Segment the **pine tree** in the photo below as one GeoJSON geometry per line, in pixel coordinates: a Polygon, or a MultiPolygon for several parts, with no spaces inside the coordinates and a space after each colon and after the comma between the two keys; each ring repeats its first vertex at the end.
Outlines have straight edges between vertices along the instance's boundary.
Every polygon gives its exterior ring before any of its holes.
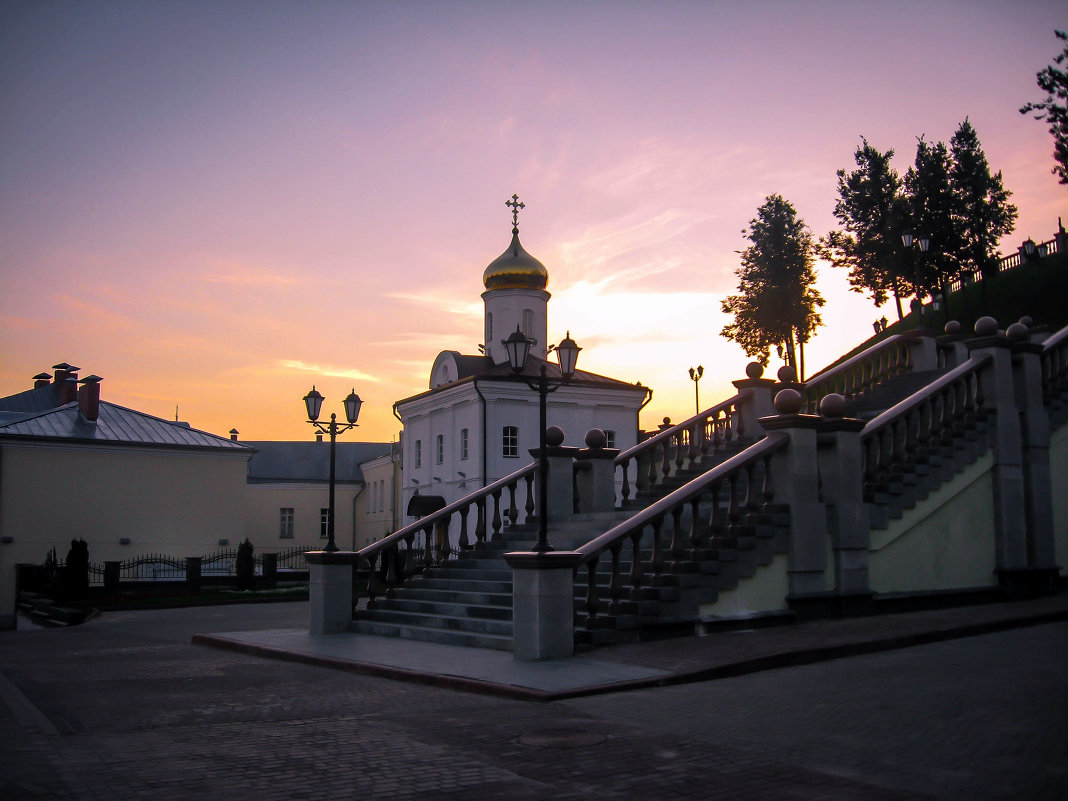
{"type": "Polygon", "coordinates": [[[812,236],[804,221],[799,218],[791,204],[778,195],[770,195],[757,211],[757,215],[742,232],[751,243],[741,254],[741,265],[736,271],[739,294],[727,297],[721,304],[723,312],[734,316],[734,321],[721,331],[721,335],[738,343],[748,355],[767,365],[772,347],[782,344],[788,355],[788,362],[796,367],[795,344],[803,344],[823,322],[816,309],[825,302],[814,286],[815,280],[812,236]]]}
{"type": "Polygon", "coordinates": [[[876,305],[883,305],[891,294],[896,300],[898,318],[902,317],[901,298],[909,293],[911,266],[900,237],[909,228],[907,204],[903,196],[901,179],[889,165],[895,151],[880,152],[863,139],[855,154],[857,169],[848,174],[844,169],[837,172],[839,197],[833,212],[844,230],[830,232],[820,240],[818,253],[835,266],[849,268],[849,282],[853,291],[869,294],[876,305]]]}
{"type": "MultiPolygon", "coordinates": [[[[1035,111],[1042,112],[1035,115],[1035,119],[1048,121],[1050,125],[1049,129],[1054,141],[1054,159],[1057,165],[1051,171],[1059,177],[1060,184],[1068,184],[1068,73],[1051,65],[1036,74],[1038,86],[1047,93],[1047,98],[1041,103],[1028,103],[1019,109],[1021,114],[1027,114],[1035,111]]],[[[1063,52],[1053,59],[1055,65],[1063,64],[1068,58],[1068,44],[1066,44],[1063,52]]],[[[1068,35],[1063,31],[1055,31],[1055,36],[1068,43],[1068,35]]]]}
{"type": "Polygon", "coordinates": [[[954,196],[950,181],[951,161],[947,145],[943,142],[927,143],[922,136],[918,140],[917,151],[914,166],[909,168],[904,180],[905,194],[908,203],[912,232],[917,237],[925,237],[930,241],[927,253],[913,254],[915,261],[915,275],[912,282],[914,292],[921,296],[942,287],[944,295],[950,280],[959,276],[961,265],[959,257],[961,246],[954,223],[954,196]]]}
{"type": "Polygon", "coordinates": [[[1000,238],[1013,230],[1018,213],[1016,207],[1007,202],[1012,193],[1004,188],[1001,171],[991,176],[989,164],[974,129],[967,118],[960,125],[949,143],[952,160],[950,180],[955,200],[954,221],[964,268],[978,270],[985,279],[996,271],[999,258],[997,247],[1000,238]]]}

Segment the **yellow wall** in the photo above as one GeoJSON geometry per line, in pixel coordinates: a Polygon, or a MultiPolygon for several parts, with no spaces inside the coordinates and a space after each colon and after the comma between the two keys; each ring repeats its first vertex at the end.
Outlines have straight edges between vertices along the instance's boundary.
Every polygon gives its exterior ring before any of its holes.
{"type": "Polygon", "coordinates": [[[992,473],[993,457],[988,453],[965,469],[914,509],[905,511],[901,519],[891,521],[888,529],[872,532],[869,571],[871,589],[878,593],[971,588],[997,585],[992,473]]]}
{"type": "MultiPolygon", "coordinates": [[[[329,507],[329,490],[326,484],[273,483],[269,484],[249,484],[245,494],[247,507],[245,535],[258,550],[277,550],[297,546],[321,547],[327,541],[320,536],[320,510],[329,507]],[[292,539],[281,539],[280,508],[294,508],[294,535],[292,539]]],[[[335,542],[343,551],[353,547],[353,500],[362,488],[351,484],[338,484],[335,488],[335,542]]],[[[365,498],[360,493],[357,503],[357,518],[359,521],[365,498]]],[[[362,539],[362,532],[358,532],[358,539],[362,539]]]]}

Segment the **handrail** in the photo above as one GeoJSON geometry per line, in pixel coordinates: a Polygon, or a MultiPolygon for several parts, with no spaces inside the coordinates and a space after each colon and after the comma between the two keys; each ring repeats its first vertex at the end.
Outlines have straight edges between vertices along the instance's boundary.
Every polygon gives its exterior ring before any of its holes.
{"type": "MultiPolygon", "coordinates": [[[[968,375],[984,366],[992,357],[988,354],[971,358],[880,414],[868,422],[860,433],[861,440],[869,437],[885,426],[891,423],[932,398],[942,390],[953,384],[959,379],[968,375]]],[[[980,405],[983,404],[981,390],[977,399],[980,405]]]]}
{"type": "Polygon", "coordinates": [[[709,450],[729,441],[739,439],[745,434],[740,410],[741,404],[752,397],[752,389],[746,389],[682,422],[665,429],[619,454],[614,461],[614,466],[622,470],[620,493],[623,507],[628,507],[631,495],[630,463],[645,455],[650,455],[646,476],[641,476],[641,470],[636,470],[635,485],[639,490],[671,475],[673,466],[676,473],[688,461],[692,465],[702,461],[709,450]],[[671,448],[674,444],[674,456],[672,460],[671,448]],[[661,456],[655,459],[658,448],[661,456]]]}
{"type": "Polygon", "coordinates": [[[1068,340],[1068,326],[1065,326],[1045,339],[1042,343],[1043,347],[1043,353],[1047,353],[1058,347],[1063,343],[1068,340]]]}
{"type": "Polygon", "coordinates": [[[576,550],[586,568],[586,626],[595,627],[599,608],[597,569],[601,554],[611,551],[611,566],[608,590],[610,615],[619,612],[624,591],[620,557],[626,540],[631,542],[631,562],[628,576],[632,598],[640,598],[647,571],[658,581],[664,571],[665,555],[661,540],[661,526],[669,514],[673,522],[672,539],[667,551],[672,560],[672,569],[681,568],[689,551],[691,559],[698,559],[701,547],[720,530],[737,531],[744,512],[752,512],[771,504],[774,494],[771,478],[770,455],[787,444],[790,437],[784,432],[772,432],[752,446],[698,477],[576,550]],[[701,500],[706,492],[711,492],[712,512],[706,527],[700,522],[698,513],[701,500]],[[643,560],[640,543],[647,524],[652,526],[652,552],[643,560]],[[728,486],[726,522],[719,507],[720,489],[723,482],[728,486]],[[764,486],[758,490],[755,486],[757,466],[762,460],[764,467],[764,486]],[[683,515],[688,504],[691,508],[689,532],[683,532],[683,515]],[[746,497],[739,501],[738,485],[743,472],[746,482],[746,497]]]}
{"type": "Polygon", "coordinates": [[[602,552],[635,528],[649,524],[652,520],[668,512],[677,504],[691,499],[694,495],[701,494],[709,485],[717,483],[732,472],[783,447],[790,437],[782,432],[773,432],[746,449],[706,472],[644,509],[588,543],[573,550],[584,555],[583,563],[602,552]]]}
{"type": "Polygon", "coordinates": [[[822,396],[835,391],[850,399],[858,396],[889,379],[908,371],[911,364],[909,344],[923,335],[919,332],[911,331],[892,335],[836,366],[813,376],[800,387],[805,404],[804,411],[815,413],[822,396]]]}
{"type": "Polygon", "coordinates": [[[455,512],[469,506],[480,499],[485,498],[529,475],[533,475],[538,462],[533,462],[516,471],[448,505],[437,511],[403,527],[397,531],[359,550],[356,555],[365,558],[376,555],[385,548],[397,545],[410,534],[413,534],[449,517],[455,512]]]}

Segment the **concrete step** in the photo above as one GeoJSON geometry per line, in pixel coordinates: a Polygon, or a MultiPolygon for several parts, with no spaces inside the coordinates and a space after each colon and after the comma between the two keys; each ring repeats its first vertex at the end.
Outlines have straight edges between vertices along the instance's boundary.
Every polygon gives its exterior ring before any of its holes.
{"type": "Polygon", "coordinates": [[[394,624],[399,627],[408,627],[412,626],[482,634],[492,634],[512,637],[512,621],[473,617],[461,615],[424,614],[377,607],[372,609],[359,610],[357,620],[394,624]]]}
{"type": "Polygon", "coordinates": [[[450,630],[426,626],[398,626],[387,622],[357,619],[353,623],[350,630],[373,635],[395,637],[419,641],[461,646],[486,648],[503,651],[513,651],[511,634],[505,635],[450,630]]]}

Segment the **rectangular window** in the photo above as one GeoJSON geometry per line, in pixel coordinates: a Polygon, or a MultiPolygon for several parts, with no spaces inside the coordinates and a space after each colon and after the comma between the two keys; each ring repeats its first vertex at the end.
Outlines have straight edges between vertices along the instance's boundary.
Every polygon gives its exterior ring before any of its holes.
{"type": "Polygon", "coordinates": [[[294,508],[280,508],[280,538],[294,538],[294,508]]]}
{"type": "Polygon", "coordinates": [[[329,508],[321,508],[320,513],[320,537],[324,539],[328,537],[329,521],[329,508]]]}
{"type": "Polygon", "coordinates": [[[437,465],[443,464],[445,448],[444,443],[444,435],[439,433],[436,437],[436,452],[435,457],[437,465]]]}
{"type": "Polygon", "coordinates": [[[415,467],[420,469],[421,465],[421,440],[415,440],[414,445],[414,455],[415,467]]]}
{"type": "Polygon", "coordinates": [[[468,460],[468,428],[462,428],[460,434],[460,456],[461,460],[468,460]]]}
{"type": "Polygon", "coordinates": [[[518,427],[514,426],[504,426],[502,436],[502,455],[507,458],[518,458],[519,454],[518,427]]]}
{"type": "Polygon", "coordinates": [[[606,429],[605,431],[606,439],[606,448],[614,449],[616,447],[615,442],[615,431],[606,429]]]}

